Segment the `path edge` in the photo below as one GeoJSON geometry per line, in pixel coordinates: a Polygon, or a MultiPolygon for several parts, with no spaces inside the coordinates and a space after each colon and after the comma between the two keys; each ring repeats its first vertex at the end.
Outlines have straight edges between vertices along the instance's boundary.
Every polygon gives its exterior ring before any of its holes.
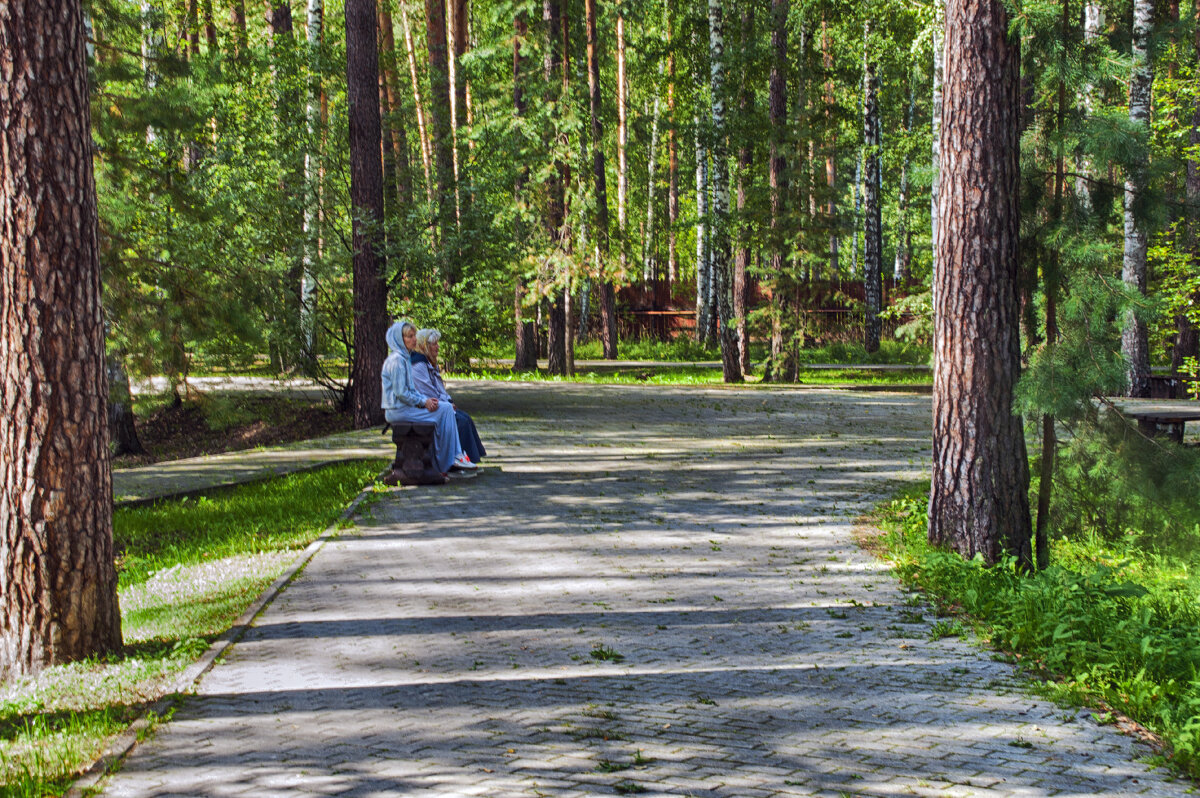
{"type": "Polygon", "coordinates": [[[193,690],[204,676],[213,668],[220,657],[242,638],[252,623],[308,564],[320,549],[330,540],[338,535],[342,525],[352,517],[364,501],[375,492],[373,483],[364,488],[318,538],[309,544],[291,566],[263,591],[220,637],[211,644],[206,651],[177,677],[172,689],[150,705],[122,732],[111,741],[100,755],[72,784],[62,798],[83,798],[95,794],[99,782],[119,765],[147,734],[158,719],[169,716],[184,696],[193,690]]]}

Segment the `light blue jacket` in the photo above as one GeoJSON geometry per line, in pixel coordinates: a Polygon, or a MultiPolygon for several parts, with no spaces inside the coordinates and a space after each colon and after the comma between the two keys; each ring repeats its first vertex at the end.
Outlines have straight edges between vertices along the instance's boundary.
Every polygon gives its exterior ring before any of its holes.
{"type": "Polygon", "coordinates": [[[399,322],[390,327],[386,337],[390,352],[383,365],[381,373],[382,387],[382,409],[387,410],[395,408],[424,406],[427,398],[418,392],[413,379],[410,355],[404,346],[402,337],[403,323],[399,322]]]}

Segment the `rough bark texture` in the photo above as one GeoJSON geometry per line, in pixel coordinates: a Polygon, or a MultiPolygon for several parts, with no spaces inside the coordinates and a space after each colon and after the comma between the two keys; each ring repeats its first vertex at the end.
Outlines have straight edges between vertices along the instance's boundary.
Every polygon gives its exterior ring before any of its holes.
{"type": "MultiPolygon", "coordinates": [[[[537,334],[534,321],[525,319],[524,301],[528,290],[523,275],[518,273],[516,277],[514,297],[514,337],[515,345],[514,370],[531,370],[537,367],[537,334]]],[[[525,90],[526,72],[526,60],[522,54],[521,47],[528,34],[528,23],[524,12],[519,12],[514,19],[513,84],[514,113],[521,118],[526,112],[525,90]]],[[[520,201],[528,181],[528,170],[523,168],[518,174],[515,192],[520,201]]],[[[524,232],[517,230],[518,241],[524,241],[524,232]]]]}
{"type": "MultiPolygon", "coordinates": [[[[560,105],[560,101],[565,99],[557,88],[557,80],[566,68],[564,40],[565,22],[561,6],[562,0],[543,0],[543,21],[545,28],[544,73],[547,105],[560,105]]],[[[567,374],[566,343],[566,319],[563,292],[563,288],[554,288],[549,304],[547,335],[547,361],[549,374],[562,375],[567,374]]],[[[547,198],[545,223],[547,235],[556,250],[562,247],[566,205],[564,164],[556,160],[555,167],[546,180],[545,189],[547,198]]],[[[553,142],[547,141],[547,150],[553,149],[553,142]]]]}
{"type": "Polygon", "coordinates": [[[347,38],[347,86],[349,125],[351,200],[353,214],[354,354],[351,376],[353,417],[356,429],[382,423],[380,372],[386,355],[386,286],[383,278],[384,264],[378,237],[383,215],[383,179],[381,157],[381,126],[378,83],[379,79],[376,34],[376,0],[346,0],[345,19],[347,38]]]}
{"type": "Polygon", "coordinates": [[[881,322],[879,316],[882,309],[882,232],[880,186],[881,181],[880,164],[881,133],[878,103],[877,67],[870,55],[871,22],[864,24],[864,76],[863,80],[864,98],[864,266],[863,271],[865,306],[864,346],[868,354],[877,351],[880,345],[881,322]]]}
{"type": "Polygon", "coordinates": [[[669,0],[667,10],[667,39],[669,48],[667,65],[668,79],[667,91],[668,127],[667,137],[668,163],[668,189],[667,220],[668,232],[667,281],[669,293],[678,276],[678,261],[676,228],[679,210],[678,167],[678,153],[677,149],[675,85],[676,75],[676,63],[674,49],[674,30],[675,8],[674,0],[669,0]]]}
{"type": "Polygon", "coordinates": [[[35,672],[50,665],[120,650],[121,637],[112,536],[112,497],[97,226],[83,12],[77,0],[10,0],[0,5],[0,376],[0,594],[4,598],[0,624],[0,680],[35,672]]]}
{"type": "Polygon", "coordinates": [[[1018,297],[1019,51],[1007,36],[1007,16],[1000,0],[951,0],[947,5],[944,123],[941,132],[941,186],[936,296],[932,484],[929,509],[931,542],[951,546],[967,558],[979,553],[991,564],[1006,550],[1031,565],[1031,523],[1028,499],[1028,469],[1022,423],[1012,408],[1012,391],[1019,372],[1018,297]]]}
{"type": "Polygon", "coordinates": [[[785,170],[784,144],[786,131],[787,100],[786,95],[787,23],[789,0],[772,0],[772,63],[769,79],[768,93],[770,128],[768,171],[771,216],[770,223],[771,236],[769,240],[770,274],[774,280],[772,332],[769,365],[763,379],[770,382],[795,379],[796,364],[791,343],[792,333],[790,299],[793,291],[792,278],[785,270],[784,217],[784,199],[788,190],[788,180],[785,170]]]}
{"type": "Polygon", "coordinates": [[[113,444],[112,452],[115,457],[128,454],[141,455],[146,453],[137,433],[129,380],[123,364],[123,353],[115,352],[106,358],[106,369],[109,382],[108,405],[108,424],[111,440],[113,444]]]}
{"type": "MultiPolygon", "coordinates": [[[[1147,286],[1147,264],[1148,232],[1146,220],[1139,218],[1139,204],[1147,186],[1147,164],[1141,163],[1131,167],[1125,181],[1124,202],[1124,225],[1125,237],[1122,276],[1123,281],[1141,295],[1145,295],[1147,286]]],[[[1149,52],[1153,13],[1153,0],[1134,0],[1134,12],[1132,49],[1133,70],[1130,83],[1129,98],[1130,121],[1148,138],[1150,134],[1150,110],[1153,73],[1149,52]]],[[[1149,397],[1149,350],[1147,325],[1129,309],[1125,315],[1122,332],[1122,352],[1127,362],[1128,395],[1132,397],[1149,397]]]]}
{"type": "Polygon", "coordinates": [[[602,322],[602,341],[604,357],[611,360],[617,357],[617,333],[614,289],[607,272],[609,249],[609,222],[607,200],[605,159],[603,148],[603,135],[596,16],[596,0],[585,0],[588,81],[593,161],[593,176],[596,208],[595,229],[600,272],[598,289],[602,322]]]}
{"type": "Polygon", "coordinates": [[[456,283],[458,274],[457,261],[447,252],[448,242],[456,236],[456,222],[454,166],[447,41],[445,0],[425,0],[430,86],[429,120],[432,134],[436,183],[436,197],[442,278],[448,284],[456,283]]]}
{"type": "Polygon", "coordinates": [[[726,117],[723,7],[722,0],[709,0],[708,10],[710,39],[710,70],[713,167],[713,195],[712,270],[718,316],[718,329],[724,382],[742,382],[743,375],[738,354],[738,342],[733,303],[734,286],[731,265],[731,246],[729,212],[729,173],[726,146],[726,117]]]}

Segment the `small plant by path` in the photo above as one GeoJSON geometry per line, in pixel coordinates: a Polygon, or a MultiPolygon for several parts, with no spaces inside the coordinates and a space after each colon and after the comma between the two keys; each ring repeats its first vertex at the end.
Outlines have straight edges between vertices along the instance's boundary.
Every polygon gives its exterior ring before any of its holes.
{"type": "Polygon", "coordinates": [[[51,668],[34,678],[4,686],[0,701],[0,792],[5,796],[40,796],[60,793],[99,755],[108,739],[123,730],[149,705],[172,689],[175,680],[294,560],[299,550],[318,537],[381,469],[382,461],[364,461],[341,464],[186,500],[166,501],[147,507],[119,510],[114,517],[114,535],[119,554],[124,656],[51,668]]]}

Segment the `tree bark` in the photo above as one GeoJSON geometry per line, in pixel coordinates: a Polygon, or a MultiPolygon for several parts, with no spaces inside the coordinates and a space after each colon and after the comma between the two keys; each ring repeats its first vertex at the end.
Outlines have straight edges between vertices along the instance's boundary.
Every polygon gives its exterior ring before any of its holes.
{"type": "Polygon", "coordinates": [[[319,247],[319,212],[321,196],[320,142],[323,126],[320,114],[320,99],[322,95],[322,81],[319,69],[319,54],[323,44],[324,0],[308,0],[306,11],[306,34],[310,72],[307,90],[305,117],[308,136],[304,156],[304,169],[306,196],[303,218],[303,256],[301,286],[301,333],[306,363],[313,363],[316,355],[316,279],[314,269],[319,247]]]}
{"type": "Polygon", "coordinates": [[[878,103],[877,66],[870,54],[871,46],[871,21],[864,22],[864,71],[863,75],[864,107],[864,155],[865,167],[864,202],[865,206],[864,229],[864,266],[863,271],[865,306],[865,327],[864,342],[866,353],[877,352],[880,346],[881,323],[879,315],[882,309],[882,233],[880,187],[881,180],[880,167],[881,136],[878,103]]]}
{"type": "Polygon", "coordinates": [[[769,365],[764,375],[765,382],[795,380],[796,360],[791,357],[793,337],[791,299],[794,289],[792,278],[786,269],[784,237],[784,199],[789,191],[784,153],[787,117],[786,76],[787,52],[787,23],[789,0],[772,0],[772,62],[768,87],[769,99],[770,139],[768,163],[768,176],[770,199],[770,274],[775,283],[772,298],[772,330],[769,365]]]}
{"type": "MultiPolygon", "coordinates": [[[[707,133],[701,111],[704,94],[705,84],[700,68],[696,66],[693,70],[695,99],[693,103],[694,117],[696,209],[696,311],[695,340],[709,347],[714,343],[714,310],[711,304],[712,263],[710,244],[709,190],[708,152],[706,142],[707,133]]],[[[698,58],[701,46],[700,35],[693,29],[693,51],[698,58]]],[[[706,25],[708,20],[706,16],[700,24],[706,25]]]]}
{"type": "Polygon", "coordinates": [[[668,295],[678,276],[677,226],[679,207],[677,135],[676,126],[676,102],[675,97],[676,63],[674,47],[675,0],[668,0],[667,9],[668,77],[667,100],[668,202],[667,210],[668,240],[667,275],[668,295]]]}
{"type": "Polygon", "coordinates": [[[147,454],[136,431],[136,421],[132,405],[132,398],[128,376],[123,363],[123,352],[117,351],[106,357],[106,369],[109,382],[108,405],[108,426],[113,446],[112,452],[114,456],[147,454]]]}
{"type": "MultiPolygon", "coordinates": [[[[839,236],[837,232],[837,178],[836,153],[832,147],[827,147],[825,168],[828,197],[825,210],[826,222],[830,230],[829,247],[829,277],[833,278],[839,274],[839,236]]],[[[831,141],[835,140],[833,135],[836,104],[832,75],[834,71],[832,47],[828,30],[827,20],[822,17],[822,61],[826,76],[824,97],[825,107],[825,122],[831,141]]],[[[817,279],[819,275],[813,274],[811,279],[817,279]]]]}
{"type": "MultiPolygon", "coordinates": [[[[546,87],[546,103],[561,110],[567,98],[566,85],[568,62],[567,18],[562,12],[562,0],[543,0],[543,19],[546,31],[546,46],[544,64],[546,87]],[[555,83],[561,77],[561,88],[555,89],[555,83]]],[[[556,279],[550,302],[547,344],[548,372],[555,375],[567,375],[567,321],[563,282],[568,275],[555,275],[556,279]]],[[[562,159],[556,157],[553,171],[546,183],[547,198],[546,221],[547,235],[553,249],[558,253],[565,249],[564,233],[566,202],[567,167],[562,159]]],[[[548,149],[553,149],[555,142],[548,142],[548,149]]]]}
{"type": "Polygon", "coordinates": [[[713,266],[712,270],[718,311],[718,334],[725,382],[741,382],[743,378],[738,352],[737,330],[733,307],[734,287],[732,277],[729,214],[729,172],[726,148],[726,116],[723,7],[722,0],[709,0],[708,7],[710,42],[710,73],[713,165],[713,266]]]}
{"type": "Polygon", "coordinates": [[[468,51],[468,0],[450,0],[452,12],[451,39],[453,43],[453,58],[452,62],[453,80],[453,101],[454,119],[453,124],[455,147],[455,178],[459,193],[458,198],[460,208],[469,201],[469,197],[463,197],[463,188],[467,183],[466,173],[467,157],[464,132],[468,122],[468,109],[467,105],[468,85],[462,70],[462,59],[468,51]]]}
{"type": "Polygon", "coordinates": [[[381,80],[384,91],[380,101],[386,110],[385,123],[386,132],[391,144],[395,168],[394,178],[397,201],[403,209],[411,206],[413,198],[413,185],[412,167],[409,158],[409,147],[402,117],[402,106],[399,91],[399,80],[396,69],[397,58],[392,14],[381,4],[379,10],[379,22],[381,53],[381,80]]]}
{"type": "Polygon", "coordinates": [[[1012,409],[1012,394],[1019,370],[1018,278],[1019,178],[1019,49],[1008,37],[1008,19],[1001,0],[951,0],[947,3],[944,121],[941,131],[941,185],[936,296],[932,483],[929,510],[929,539],[936,544],[949,546],[968,558],[978,554],[992,564],[1006,551],[1027,566],[1032,566],[1027,460],[1021,420],[1012,409]]]}
{"type": "Polygon", "coordinates": [[[601,313],[603,354],[606,359],[616,359],[618,343],[615,304],[615,291],[608,272],[609,244],[609,221],[607,199],[605,159],[603,148],[603,125],[602,121],[596,14],[596,0],[585,0],[588,81],[593,163],[593,185],[595,196],[595,229],[599,274],[598,294],[601,313]]]}
{"type": "MultiPolygon", "coordinates": [[[[1125,180],[1124,203],[1124,249],[1122,280],[1140,296],[1145,296],[1147,287],[1148,224],[1139,205],[1146,190],[1148,165],[1145,161],[1132,165],[1125,180]]],[[[1129,90],[1129,111],[1131,123],[1149,140],[1153,67],[1149,52],[1153,14],[1153,0],[1134,0],[1132,51],[1133,70],[1129,90]]],[[[1149,397],[1149,347],[1147,326],[1131,308],[1125,312],[1122,334],[1122,352],[1127,362],[1128,396],[1133,397],[1149,397]]]]}
{"type": "MultiPolygon", "coordinates": [[[[752,155],[749,136],[742,136],[738,152],[737,203],[739,223],[737,228],[738,246],[734,259],[733,280],[733,315],[736,320],[736,334],[739,368],[742,374],[749,374],[749,337],[747,324],[748,276],[750,253],[748,234],[748,225],[744,217],[747,199],[746,184],[751,175],[752,155]]],[[[753,94],[750,90],[745,65],[750,64],[754,29],[753,7],[748,4],[742,6],[742,19],[741,42],[743,67],[740,80],[738,105],[740,116],[745,120],[754,114],[753,94]]]]}
{"type": "Polygon", "coordinates": [[[5,402],[0,418],[0,592],[5,597],[0,623],[0,681],[37,672],[47,666],[118,651],[122,646],[112,534],[112,488],[106,408],[107,392],[91,126],[83,12],[78,0],[11,0],[0,5],[0,34],[4,79],[0,87],[0,312],[0,392],[5,402]]]}
{"type": "Polygon", "coordinates": [[[447,40],[445,0],[425,0],[429,67],[430,92],[429,115],[432,132],[436,181],[437,227],[439,235],[438,250],[441,277],[448,287],[458,281],[458,261],[449,251],[452,241],[456,239],[457,224],[456,220],[454,166],[447,40]]]}
{"type": "MultiPolygon", "coordinates": [[[[936,285],[938,270],[938,253],[940,185],[940,148],[943,111],[943,87],[945,51],[944,37],[946,20],[946,0],[934,0],[935,14],[932,41],[933,56],[932,75],[931,124],[932,128],[931,149],[931,240],[932,244],[931,279],[936,285]]],[[[936,291],[932,294],[932,302],[935,313],[937,300],[936,291]]]]}
{"type": "MultiPolygon", "coordinates": [[[[514,311],[514,337],[515,347],[514,370],[533,370],[537,368],[537,334],[534,321],[525,317],[525,298],[528,292],[524,276],[518,271],[515,280],[514,311]]],[[[519,118],[526,115],[525,87],[527,77],[525,60],[520,49],[528,34],[528,25],[525,12],[520,9],[514,18],[513,81],[514,112],[519,118]]],[[[528,169],[523,166],[518,173],[515,191],[518,201],[522,201],[528,179],[528,169]]],[[[524,231],[519,229],[517,236],[519,242],[524,243],[524,231]]]]}
{"type": "Polygon", "coordinates": [[[419,147],[422,162],[427,203],[433,204],[434,189],[431,146],[425,116],[425,109],[420,88],[413,38],[404,0],[400,1],[399,12],[404,33],[407,57],[412,85],[414,104],[418,127],[419,147]]]}
{"type": "Polygon", "coordinates": [[[621,0],[616,0],[616,46],[617,80],[616,94],[618,126],[617,135],[617,152],[618,158],[617,181],[617,215],[620,274],[622,280],[628,280],[628,251],[629,247],[627,221],[628,177],[627,148],[628,139],[627,116],[627,100],[628,84],[626,71],[624,13],[621,0]]]}
{"type": "MultiPolygon", "coordinates": [[[[893,272],[893,279],[898,286],[906,286],[910,279],[911,247],[911,230],[909,224],[909,180],[910,164],[907,150],[903,157],[900,179],[898,203],[899,216],[893,272]]],[[[908,103],[905,114],[904,128],[906,139],[911,135],[914,119],[915,103],[915,95],[910,74],[909,79],[908,103]]]]}
{"type": "Polygon", "coordinates": [[[351,197],[353,224],[354,355],[351,367],[351,403],[355,428],[363,428],[382,423],[382,391],[379,377],[386,354],[387,296],[379,236],[383,217],[383,179],[381,159],[381,125],[378,86],[379,81],[376,33],[377,19],[375,0],[346,0],[345,21],[347,36],[347,90],[349,125],[351,197]]]}

